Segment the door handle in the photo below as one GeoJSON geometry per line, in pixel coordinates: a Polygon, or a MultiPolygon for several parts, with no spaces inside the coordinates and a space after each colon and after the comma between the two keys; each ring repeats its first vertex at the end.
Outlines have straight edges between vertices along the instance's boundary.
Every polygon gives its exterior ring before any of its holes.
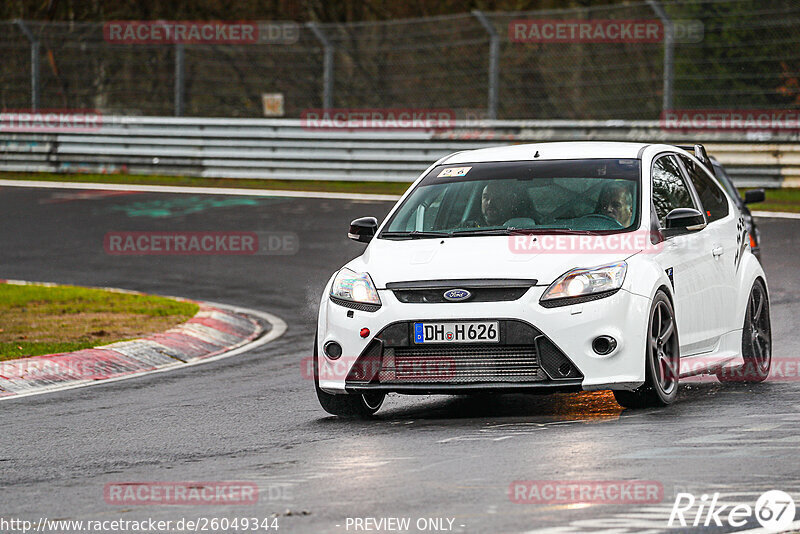
{"type": "Polygon", "coordinates": [[[721,256],[724,252],[724,248],[721,246],[717,246],[712,249],[712,256],[717,257],[721,256]]]}

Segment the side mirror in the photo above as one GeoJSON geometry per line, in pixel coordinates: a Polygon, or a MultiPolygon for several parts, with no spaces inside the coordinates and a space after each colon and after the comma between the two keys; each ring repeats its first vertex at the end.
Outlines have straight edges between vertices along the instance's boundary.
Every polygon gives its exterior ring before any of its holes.
{"type": "Polygon", "coordinates": [[[378,220],[374,217],[364,217],[351,221],[348,236],[352,240],[365,243],[369,243],[376,233],[378,226],[378,220]]]}
{"type": "Polygon", "coordinates": [[[666,228],[661,232],[667,237],[686,234],[701,230],[706,227],[706,222],[701,212],[692,208],[676,208],[668,213],[666,217],[666,228]]]}
{"type": "Polygon", "coordinates": [[[744,203],[749,204],[764,202],[765,200],[765,190],[760,188],[758,189],[749,190],[745,192],[744,203]]]}

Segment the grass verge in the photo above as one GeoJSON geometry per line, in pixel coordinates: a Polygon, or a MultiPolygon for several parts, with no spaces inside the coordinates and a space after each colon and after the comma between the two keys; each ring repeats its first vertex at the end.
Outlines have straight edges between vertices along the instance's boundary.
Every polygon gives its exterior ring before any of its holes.
{"type": "Polygon", "coordinates": [[[185,321],[194,316],[198,309],[198,305],[162,297],[122,293],[71,286],[55,286],[0,284],[0,361],[46,354],[74,351],[163,331],[185,321]]]}
{"type": "MultiPolygon", "coordinates": [[[[784,189],[772,189],[766,190],[766,200],[762,203],[752,204],[747,207],[754,211],[771,211],[800,213],[800,189],[794,188],[788,188],[784,189]]],[[[745,192],[742,189],[742,194],[745,192]]]]}
{"type": "Polygon", "coordinates": [[[112,174],[72,174],[0,172],[0,179],[15,180],[60,181],[86,183],[101,183],[180,186],[207,187],[221,187],[255,189],[354,193],[399,195],[405,192],[411,182],[364,182],[313,180],[238,179],[226,178],[205,178],[181,176],[112,174]]]}
{"type": "MultiPolygon", "coordinates": [[[[411,182],[363,182],[312,180],[275,180],[216,178],[203,178],[183,176],[110,174],[72,174],[0,172],[0,179],[13,180],[58,181],[85,183],[100,183],[212,187],[325,192],[333,192],[402,195],[409,186],[411,182]]],[[[800,188],[767,189],[765,202],[751,205],[752,210],[770,211],[800,212],[800,188]]]]}

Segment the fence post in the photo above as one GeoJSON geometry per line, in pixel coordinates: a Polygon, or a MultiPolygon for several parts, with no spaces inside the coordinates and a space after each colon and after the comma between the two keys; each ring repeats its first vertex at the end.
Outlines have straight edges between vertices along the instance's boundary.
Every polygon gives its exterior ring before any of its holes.
{"type": "Polygon", "coordinates": [[[500,36],[494,27],[484,14],[479,10],[473,10],[472,13],[488,33],[490,37],[489,64],[488,77],[488,120],[497,120],[498,98],[499,64],[499,56],[500,36]]]}
{"type": "Polygon", "coordinates": [[[31,48],[31,103],[32,111],[36,111],[39,109],[40,101],[39,85],[40,81],[39,67],[40,63],[40,42],[29,29],[23,20],[17,19],[15,22],[22,32],[30,42],[31,48]]]}
{"type": "Polygon", "coordinates": [[[673,108],[674,57],[674,25],[664,9],[657,0],[647,0],[648,5],[650,6],[659,18],[664,26],[664,41],[663,94],[662,111],[665,112],[673,108]]]}
{"type": "Polygon", "coordinates": [[[175,46],[175,59],[174,102],[174,115],[177,117],[183,116],[184,112],[184,100],[185,78],[185,49],[183,43],[177,43],[175,46]]]}
{"type": "Polygon", "coordinates": [[[333,107],[334,67],[334,46],[321,29],[315,22],[308,22],[307,26],[314,34],[323,46],[324,53],[323,74],[323,108],[330,109],[333,107]]]}

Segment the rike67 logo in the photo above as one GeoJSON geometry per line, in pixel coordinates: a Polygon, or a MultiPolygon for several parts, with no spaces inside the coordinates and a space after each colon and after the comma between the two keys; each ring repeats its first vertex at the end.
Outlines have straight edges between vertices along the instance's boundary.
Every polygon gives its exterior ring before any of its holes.
{"type": "Polygon", "coordinates": [[[727,526],[739,528],[752,523],[753,518],[765,529],[770,532],[781,532],[790,527],[794,521],[796,509],[794,501],[790,495],[780,490],[771,490],[762,494],[757,500],[754,507],[747,504],[724,504],[720,502],[720,493],[715,493],[711,496],[704,494],[698,499],[690,493],[678,493],[672,509],[667,527],[696,527],[727,526]]]}

